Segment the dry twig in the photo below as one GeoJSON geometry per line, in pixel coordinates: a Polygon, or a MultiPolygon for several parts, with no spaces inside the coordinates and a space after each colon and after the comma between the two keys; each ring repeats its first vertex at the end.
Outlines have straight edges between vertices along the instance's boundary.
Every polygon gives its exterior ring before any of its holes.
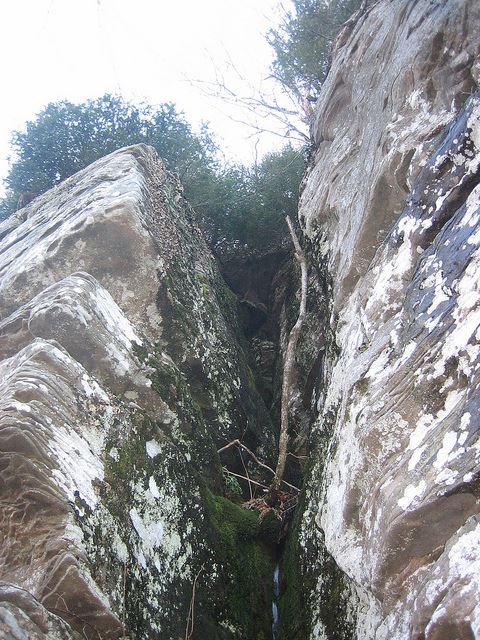
{"type": "Polygon", "coordinates": [[[203,564],[200,569],[197,573],[194,579],[190,604],[185,635],[185,640],[191,640],[193,634],[194,628],[194,610],[195,602],[196,584],[199,577],[203,570],[204,566],[203,564]]]}
{"type": "Polygon", "coordinates": [[[248,478],[247,477],[228,470],[229,469],[225,469],[224,472],[235,477],[245,480],[250,483],[260,487],[264,489],[268,489],[268,487],[258,482],[248,478]]]}
{"type": "MultiPolygon", "coordinates": [[[[253,452],[247,447],[240,441],[240,440],[236,439],[221,448],[217,450],[217,453],[220,453],[229,448],[233,446],[237,446],[247,452],[259,466],[263,467],[274,475],[275,471],[271,467],[260,461],[254,452],[253,452]]],[[[282,482],[287,486],[296,491],[300,491],[298,488],[282,479],[282,482]]]]}

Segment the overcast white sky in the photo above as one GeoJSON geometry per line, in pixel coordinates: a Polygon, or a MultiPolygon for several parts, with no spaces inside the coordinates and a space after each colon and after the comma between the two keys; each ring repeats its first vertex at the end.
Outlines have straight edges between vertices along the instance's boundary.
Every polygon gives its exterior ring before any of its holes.
{"type": "MultiPolygon", "coordinates": [[[[190,83],[189,79],[213,80],[213,59],[221,71],[229,56],[242,74],[255,84],[267,75],[272,53],[264,37],[268,28],[279,21],[279,0],[2,0],[0,4],[0,46],[2,99],[0,103],[0,179],[6,174],[11,130],[19,129],[49,102],[63,99],[82,101],[102,95],[107,92],[119,93],[133,101],[143,100],[156,104],[167,101],[174,101],[193,125],[203,120],[210,121],[218,139],[229,155],[249,163],[253,158],[253,140],[248,140],[248,131],[228,118],[229,106],[219,103],[213,103],[190,83]]],[[[263,151],[277,142],[271,138],[263,141],[263,151]]],[[[283,5],[289,7],[289,0],[284,0],[283,5]]]]}

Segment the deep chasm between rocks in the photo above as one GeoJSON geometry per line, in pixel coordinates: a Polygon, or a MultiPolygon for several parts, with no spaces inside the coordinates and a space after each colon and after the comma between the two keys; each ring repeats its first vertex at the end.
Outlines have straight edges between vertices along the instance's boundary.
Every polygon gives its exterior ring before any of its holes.
{"type": "Polygon", "coordinates": [[[303,183],[298,220],[309,268],[307,315],[298,345],[290,403],[290,453],[285,480],[302,490],[280,522],[272,510],[241,507],[263,494],[233,473],[266,485],[271,479],[246,450],[225,446],[237,440],[270,468],[276,463],[283,354],[298,312],[299,268],[288,245],[268,251],[213,257],[179,183],[148,146],[125,147],[98,161],[28,204],[0,225],[0,517],[2,536],[0,563],[0,638],[10,639],[309,640],[469,640],[480,637],[479,399],[480,325],[480,95],[480,4],[474,0],[380,0],[358,16],[338,38],[312,124],[312,153],[303,183]]]}

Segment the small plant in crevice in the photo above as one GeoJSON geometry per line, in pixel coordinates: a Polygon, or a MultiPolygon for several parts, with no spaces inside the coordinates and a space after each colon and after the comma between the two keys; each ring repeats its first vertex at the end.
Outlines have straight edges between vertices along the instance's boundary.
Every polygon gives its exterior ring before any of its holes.
{"type": "Polygon", "coordinates": [[[228,471],[227,467],[222,467],[224,478],[227,497],[234,499],[241,499],[243,495],[242,489],[237,479],[232,475],[228,471]]]}
{"type": "MultiPolygon", "coordinates": [[[[293,514],[298,503],[300,489],[282,479],[281,484],[284,485],[284,490],[279,490],[276,494],[276,501],[273,506],[267,499],[270,487],[252,478],[244,464],[245,476],[231,471],[226,466],[222,467],[228,493],[230,482],[232,487],[235,486],[235,496],[231,499],[240,499],[243,493],[238,479],[242,480],[247,483],[250,493],[250,499],[241,503],[243,509],[256,511],[258,515],[262,536],[275,546],[286,536],[293,514]],[[263,495],[259,497],[254,494],[256,488],[263,489],[263,495]]],[[[219,449],[218,453],[236,446],[243,463],[242,451],[247,453],[259,467],[265,469],[274,477],[276,472],[263,462],[247,447],[237,439],[219,449]]]]}

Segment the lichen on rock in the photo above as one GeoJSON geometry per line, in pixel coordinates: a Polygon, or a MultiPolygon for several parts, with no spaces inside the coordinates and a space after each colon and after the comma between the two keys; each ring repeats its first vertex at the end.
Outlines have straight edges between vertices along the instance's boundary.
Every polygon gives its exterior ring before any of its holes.
{"type": "MultiPolygon", "coordinates": [[[[195,635],[208,628],[208,638],[243,638],[250,620],[238,610],[241,603],[223,591],[224,570],[232,576],[237,559],[218,548],[210,502],[204,499],[209,490],[223,493],[223,476],[216,449],[231,438],[244,436],[252,447],[270,456],[275,446],[268,413],[251,381],[247,360],[232,328],[236,302],[226,290],[176,178],[168,173],[151,149],[142,145],[119,151],[99,161],[36,200],[26,220],[19,216],[5,223],[0,248],[1,364],[1,524],[6,542],[2,548],[1,578],[34,599],[47,622],[28,637],[43,638],[47,628],[52,637],[118,638],[177,638],[185,635],[193,582],[202,566],[198,592],[211,594],[217,610],[201,598],[196,602],[195,635]],[[45,610],[64,620],[58,624],[45,610]]],[[[21,600],[5,607],[4,618],[12,629],[21,628],[29,614],[21,600]]],[[[268,551],[251,541],[261,587],[269,568],[268,551]]]]}
{"type": "Polygon", "coordinates": [[[479,122],[478,67],[480,8],[476,2],[458,0],[450,3],[379,2],[363,13],[334,53],[333,64],[319,100],[314,128],[316,146],[301,201],[300,218],[309,240],[309,258],[331,281],[324,374],[316,382],[319,388],[303,514],[296,525],[293,548],[300,554],[299,574],[308,580],[305,637],[313,638],[469,638],[478,636],[478,583],[472,572],[479,558],[476,545],[478,444],[478,347],[479,316],[477,291],[479,122]],[[337,611],[337,628],[330,627],[330,616],[338,605],[338,584],[346,599],[337,611]]]}

